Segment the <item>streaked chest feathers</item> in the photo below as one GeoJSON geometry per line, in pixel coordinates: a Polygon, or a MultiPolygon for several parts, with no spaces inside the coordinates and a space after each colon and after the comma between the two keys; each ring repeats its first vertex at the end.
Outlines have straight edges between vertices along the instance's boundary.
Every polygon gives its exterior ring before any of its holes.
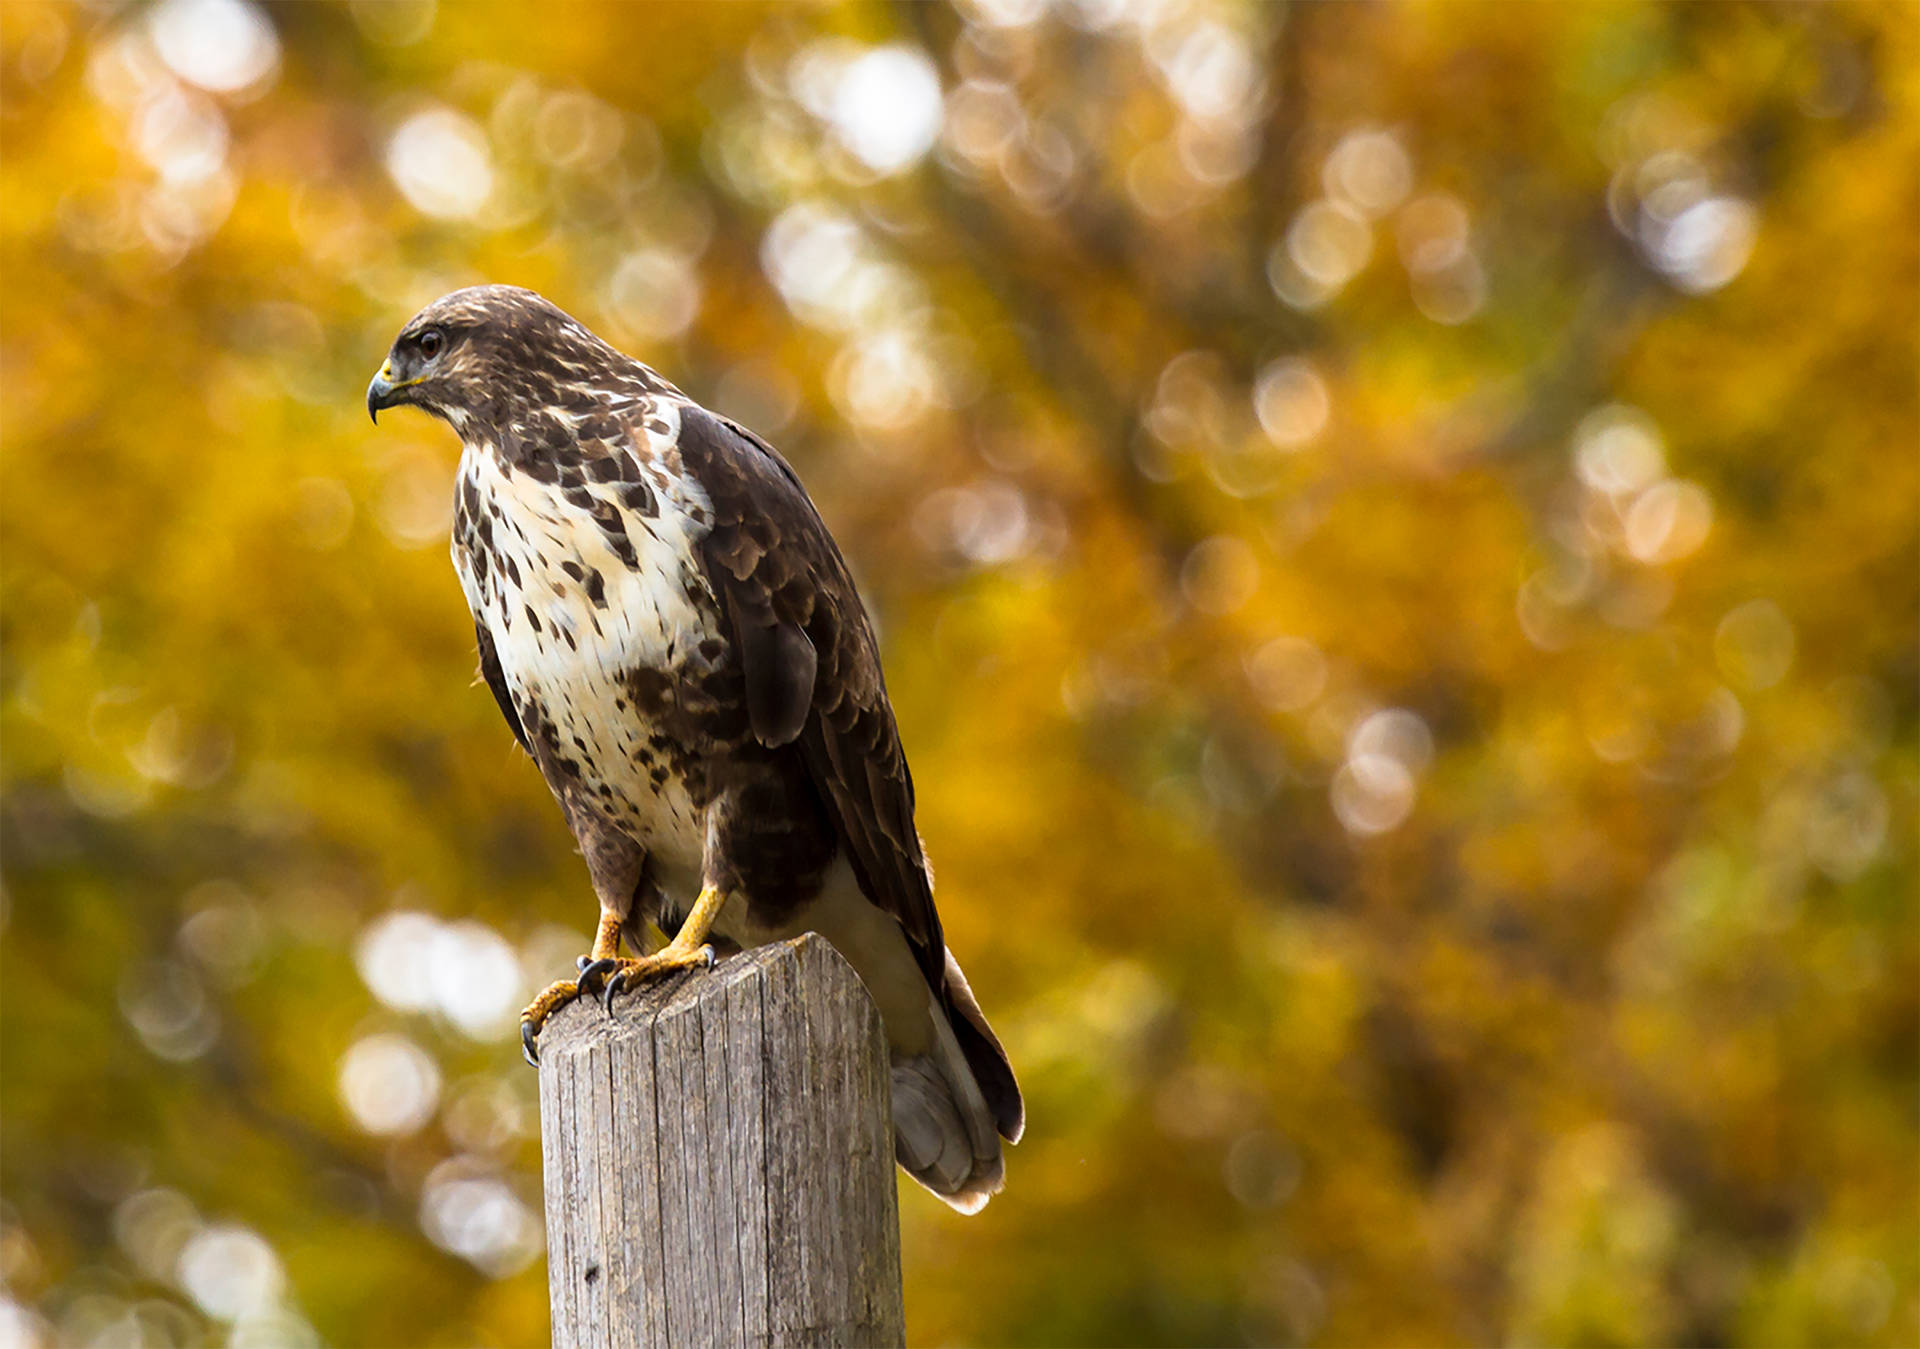
{"type": "Polygon", "coordinates": [[[468,444],[460,466],[452,555],[471,611],[492,637],[505,679],[535,753],[553,759],[608,819],[667,862],[699,859],[703,829],[689,748],[675,736],[672,700],[697,687],[723,654],[717,605],[696,561],[696,544],[711,525],[711,507],[697,481],[666,467],[680,428],[677,402],[659,397],[633,424],[638,445],[618,438],[586,444],[534,465],[504,466],[489,446],[468,444]]]}

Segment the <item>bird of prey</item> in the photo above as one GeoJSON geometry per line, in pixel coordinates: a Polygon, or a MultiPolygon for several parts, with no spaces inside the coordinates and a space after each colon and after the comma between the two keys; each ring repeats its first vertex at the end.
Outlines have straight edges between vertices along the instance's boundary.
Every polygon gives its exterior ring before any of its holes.
{"type": "Polygon", "coordinates": [[[476,628],[480,671],[514,736],[536,763],[579,843],[600,908],[596,939],[576,979],[553,983],[522,1014],[522,1040],[531,1061],[541,1023],[560,1005],[585,993],[605,1000],[651,975],[713,962],[713,944],[744,949],[815,930],[852,963],[882,1014],[890,1049],[896,1157],[905,1170],[959,1211],[976,1212],[1003,1183],[1001,1141],[1020,1138],[1025,1108],[1010,1065],[945,941],[914,816],[914,790],[886,691],[875,637],[844,560],[792,467],[762,438],[703,407],[533,291],[486,285],[444,295],[405,324],[366,394],[369,412],[410,404],[446,421],[462,439],[451,552],[476,628]],[[649,922],[672,937],[647,955],[649,922]]]}

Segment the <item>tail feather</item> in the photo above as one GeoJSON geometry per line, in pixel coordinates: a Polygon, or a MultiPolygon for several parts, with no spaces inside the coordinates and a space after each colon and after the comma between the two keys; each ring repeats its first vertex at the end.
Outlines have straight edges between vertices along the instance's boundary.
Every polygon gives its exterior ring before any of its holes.
{"type": "Polygon", "coordinates": [[[932,1055],[896,1061],[892,1073],[896,1160],[913,1178],[963,1214],[977,1212],[1004,1183],[1004,1165],[997,1142],[976,1151],[971,1131],[932,1055]]]}
{"type": "Polygon", "coordinates": [[[897,1161],[909,1174],[961,1213],[976,1213],[1005,1182],[1000,1136],[1016,1141],[1024,1123],[1023,1106],[1006,1060],[949,952],[946,997],[930,993],[928,1013],[934,1034],[930,1053],[896,1056],[892,1065],[893,1114],[897,1161]]]}
{"type": "Polygon", "coordinates": [[[999,1134],[1011,1143],[1018,1143],[1024,1131],[1024,1103],[1006,1053],[985,1018],[958,963],[949,949],[945,961],[946,1000],[954,1015],[950,1022],[975,1082],[990,1108],[999,1134]]]}

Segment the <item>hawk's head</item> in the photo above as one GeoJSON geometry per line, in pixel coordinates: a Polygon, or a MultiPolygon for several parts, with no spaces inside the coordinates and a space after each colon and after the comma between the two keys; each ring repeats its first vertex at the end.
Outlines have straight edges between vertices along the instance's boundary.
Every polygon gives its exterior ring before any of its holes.
{"type": "Polygon", "coordinates": [[[527,409],[563,404],[570,390],[590,384],[599,387],[638,366],[536,292],[513,286],[490,285],[459,290],[435,300],[405,324],[366,394],[369,413],[401,404],[415,405],[463,430],[470,425],[505,427],[527,409]]]}

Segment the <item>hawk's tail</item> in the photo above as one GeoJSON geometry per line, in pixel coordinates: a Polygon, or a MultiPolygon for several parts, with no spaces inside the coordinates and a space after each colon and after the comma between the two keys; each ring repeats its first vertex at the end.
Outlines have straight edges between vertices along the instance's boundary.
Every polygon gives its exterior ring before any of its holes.
{"type": "Polygon", "coordinates": [[[934,1031],[931,1051],[911,1057],[896,1056],[892,1065],[892,1107],[897,1161],[911,1176],[962,1213],[976,1213],[1004,1183],[1001,1138],[1017,1142],[1024,1128],[1024,1107],[1007,1058],[981,1012],[951,951],[947,952],[944,995],[929,991],[929,1017],[934,1031]]]}

